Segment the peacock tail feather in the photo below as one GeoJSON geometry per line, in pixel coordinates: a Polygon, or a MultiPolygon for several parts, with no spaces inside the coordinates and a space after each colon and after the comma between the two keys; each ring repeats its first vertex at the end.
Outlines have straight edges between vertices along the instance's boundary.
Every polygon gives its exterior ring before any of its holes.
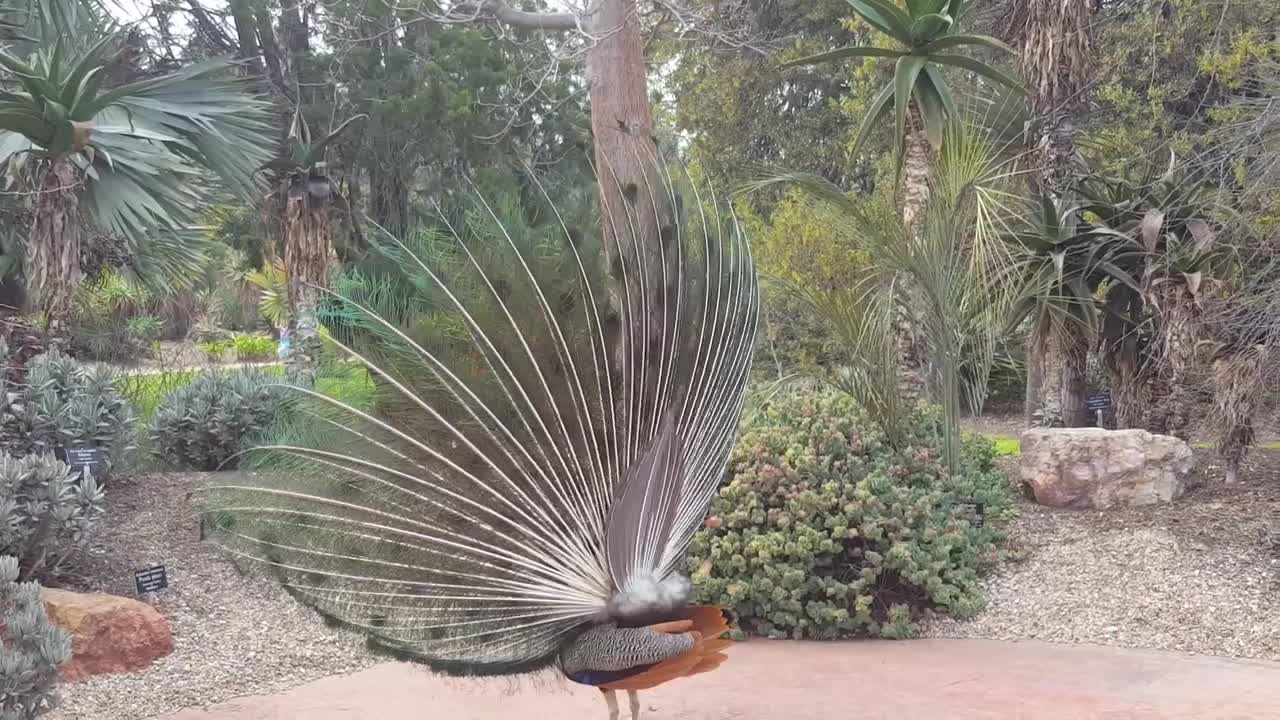
{"type": "Polygon", "coordinates": [[[655,233],[633,223],[612,254],[590,233],[559,217],[552,231],[498,220],[504,214],[481,198],[468,214],[445,221],[439,232],[383,241],[383,271],[346,276],[324,312],[333,342],[374,379],[373,400],[366,405],[297,387],[277,439],[257,449],[251,471],[204,491],[204,518],[207,536],[237,559],[268,571],[302,602],[334,621],[367,634],[373,645],[449,673],[504,674],[534,670],[556,663],[559,651],[595,625],[636,627],[686,605],[689,585],[678,573],[685,551],[719,485],[744,398],[759,309],[757,281],[747,242],[733,219],[687,182],[662,172],[663,194],[684,216],[655,233]]]}

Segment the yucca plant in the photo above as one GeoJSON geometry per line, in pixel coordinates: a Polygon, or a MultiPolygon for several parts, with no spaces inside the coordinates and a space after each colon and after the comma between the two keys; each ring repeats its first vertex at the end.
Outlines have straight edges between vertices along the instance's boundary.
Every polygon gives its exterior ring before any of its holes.
{"type": "Polygon", "coordinates": [[[961,120],[961,113],[942,71],[945,66],[972,72],[989,81],[1019,90],[1023,84],[1015,77],[991,65],[957,51],[980,47],[1011,53],[1013,49],[993,37],[960,32],[960,23],[971,6],[971,0],[906,0],[905,8],[890,0],[847,0],[857,17],[893,41],[895,47],[851,46],[796,60],[787,65],[807,65],[866,57],[893,59],[895,63],[893,78],[874,98],[858,130],[852,152],[859,153],[871,130],[892,111],[898,173],[903,175],[901,208],[905,225],[912,227],[927,202],[930,153],[942,144],[948,120],[961,120]]]}
{"type": "Polygon", "coordinates": [[[331,233],[331,209],[346,212],[348,208],[337,186],[326,174],[325,152],[330,144],[365,115],[351,117],[325,136],[315,139],[300,109],[295,115],[283,153],[265,165],[272,172],[274,201],[269,206],[279,214],[283,238],[283,271],[287,279],[288,323],[291,347],[287,360],[290,377],[309,385],[313,380],[322,345],[318,311],[335,256],[331,233]]]}
{"type": "Polygon", "coordinates": [[[7,187],[31,194],[33,210],[24,263],[31,310],[43,316],[56,336],[63,330],[81,275],[79,260],[86,225],[104,234],[118,234],[135,248],[151,243],[174,244],[177,258],[187,238],[173,235],[190,225],[202,199],[196,188],[202,169],[212,170],[229,187],[248,195],[254,170],[268,157],[268,105],[248,93],[243,82],[232,77],[230,61],[219,60],[197,63],[168,74],[112,87],[108,71],[124,36],[121,30],[93,0],[35,0],[25,26],[27,40],[17,40],[0,52],[0,158],[7,187]]]}

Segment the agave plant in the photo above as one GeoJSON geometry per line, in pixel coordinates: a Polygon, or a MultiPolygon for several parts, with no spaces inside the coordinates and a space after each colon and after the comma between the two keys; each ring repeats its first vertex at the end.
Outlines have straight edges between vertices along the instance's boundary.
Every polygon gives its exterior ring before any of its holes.
{"type": "MultiPolygon", "coordinates": [[[[1109,365],[1142,370],[1129,383],[1149,385],[1150,396],[1132,398],[1149,410],[1141,422],[1152,431],[1187,437],[1193,409],[1191,388],[1196,366],[1196,348],[1203,338],[1201,298],[1209,286],[1220,284],[1232,270],[1231,256],[1219,244],[1211,220],[1217,207],[1212,190],[1171,163],[1168,170],[1158,178],[1095,177],[1081,184],[1080,193],[1086,199],[1083,209],[1093,220],[1093,227],[1116,238],[1107,251],[1107,260],[1099,266],[1109,278],[1108,307],[1122,311],[1108,313],[1114,329],[1108,331],[1109,365]],[[1133,343],[1115,343],[1115,337],[1151,336],[1146,359],[1135,359],[1133,343]]],[[[1137,425],[1137,409],[1119,407],[1137,425]]]]}
{"type": "Polygon", "coordinates": [[[905,9],[891,0],[846,0],[858,17],[893,41],[897,47],[851,46],[796,60],[787,65],[806,65],[866,57],[894,59],[895,63],[893,78],[875,97],[857,132],[853,152],[857,153],[874,127],[892,111],[894,119],[897,167],[900,173],[905,166],[903,213],[906,224],[910,226],[923,208],[927,195],[927,174],[929,167],[929,150],[941,146],[949,119],[960,120],[960,111],[943,74],[943,67],[952,67],[974,73],[990,81],[1016,89],[1022,86],[1017,78],[991,65],[956,51],[982,46],[1011,54],[1013,49],[991,36],[961,33],[959,24],[971,6],[970,0],[907,0],[905,9]]]}
{"type": "MultiPolygon", "coordinates": [[[[64,323],[81,276],[79,261],[83,229],[87,224],[101,233],[119,235],[136,249],[153,242],[180,245],[187,237],[173,234],[190,225],[202,200],[195,186],[202,168],[211,170],[230,187],[247,195],[254,171],[267,156],[269,108],[228,73],[232,65],[224,59],[198,63],[168,74],[114,86],[107,78],[124,33],[93,0],[36,0],[25,27],[30,39],[18,40],[0,52],[0,167],[7,187],[30,193],[34,199],[25,263],[31,309],[44,316],[53,331],[64,323]]],[[[182,258],[177,250],[169,258],[182,258]]]]}
{"type": "Polygon", "coordinates": [[[295,115],[283,153],[264,165],[273,175],[274,201],[271,206],[282,222],[284,253],[283,273],[287,279],[287,301],[291,348],[289,359],[290,375],[296,380],[309,381],[314,373],[322,343],[318,315],[323,289],[327,287],[334,249],[331,236],[330,209],[349,210],[335,183],[325,173],[325,152],[329,145],[356,122],[367,117],[363,114],[351,117],[325,136],[315,140],[300,110],[295,115]]]}
{"type": "Polygon", "coordinates": [[[1013,260],[1008,269],[1010,286],[1018,288],[1011,318],[1011,324],[1029,323],[1026,423],[1050,427],[1079,426],[1087,421],[1085,373],[1089,347],[1098,328],[1098,313],[1095,295],[1107,275],[1101,270],[1107,259],[1107,247],[1124,237],[1105,228],[1096,228],[1083,223],[1080,208],[1042,188],[1027,200],[1027,208],[1020,223],[1005,236],[1013,248],[1013,260]]]}

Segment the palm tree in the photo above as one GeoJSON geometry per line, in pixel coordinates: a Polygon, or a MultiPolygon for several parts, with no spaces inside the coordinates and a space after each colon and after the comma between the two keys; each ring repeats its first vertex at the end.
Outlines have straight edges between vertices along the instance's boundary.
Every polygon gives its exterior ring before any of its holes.
{"type": "Polygon", "coordinates": [[[291,347],[288,359],[289,375],[297,382],[309,383],[314,380],[314,373],[322,343],[318,310],[336,257],[331,235],[331,210],[348,211],[347,205],[337,186],[325,173],[324,157],[326,148],[356,121],[367,117],[361,114],[350,118],[326,136],[314,141],[306,121],[299,110],[295,115],[287,140],[287,151],[267,164],[273,175],[274,206],[281,220],[284,252],[283,272],[287,278],[289,335],[291,347]]]}
{"type": "Polygon", "coordinates": [[[931,199],[917,228],[908,228],[891,202],[850,196],[821,178],[793,173],[765,180],[756,187],[779,182],[793,183],[819,209],[850,229],[856,249],[877,260],[839,287],[798,285],[796,289],[832,327],[843,364],[832,380],[836,386],[854,396],[895,445],[906,444],[911,407],[895,382],[898,360],[892,329],[901,305],[917,305],[924,348],[936,360],[943,413],[944,448],[948,464],[956,467],[961,409],[980,413],[997,347],[1003,338],[1005,319],[1014,298],[998,269],[1007,265],[1002,246],[983,243],[1002,222],[993,215],[1009,180],[997,148],[971,125],[954,119],[944,128],[947,150],[937,155],[928,171],[931,199]]]}
{"type": "MultiPolygon", "coordinates": [[[[792,61],[787,66],[816,64],[854,58],[891,58],[896,61],[892,80],[876,95],[858,129],[852,153],[858,154],[875,124],[893,112],[895,133],[895,175],[900,179],[898,203],[903,225],[909,232],[917,232],[930,196],[929,174],[937,150],[941,147],[948,123],[963,119],[942,71],[947,66],[972,72],[986,79],[1011,88],[1021,87],[1016,78],[992,66],[955,51],[970,47],[985,47],[1012,53],[1012,49],[993,37],[958,32],[959,24],[971,4],[966,0],[907,0],[905,11],[891,0],[847,0],[856,14],[873,28],[889,37],[899,47],[852,46],[792,61]]],[[[917,326],[922,320],[915,311],[927,301],[922,296],[918,302],[897,306],[894,327],[903,390],[914,397],[925,394],[928,389],[931,362],[922,346],[927,343],[917,326]]]]}
{"type": "Polygon", "coordinates": [[[24,262],[30,310],[43,318],[52,337],[62,336],[81,277],[80,254],[87,227],[98,234],[121,236],[132,249],[156,242],[182,243],[181,231],[191,225],[202,202],[196,186],[207,168],[234,190],[248,196],[253,172],[265,158],[269,143],[267,105],[246,92],[243,83],[231,77],[229,62],[219,60],[197,63],[171,73],[112,86],[107,79],[123,33],[96,4],[71,0],[45,0],[34,4],[25,29],[29,36],[0,51],[0,161],[7,186],[31,197],[32,215],[24,262]]]}
{"type": "Polygon", "coordinates": [[[1074,183],[1074,112],[1081,104],[1091,74],[1092,52],[1091,17],[1096,0],[1026,0],[1011,3],[1008,36],[1017,47],[1020,73],[1024,81],[1033,113],[1039,120],[1039,178],[1042,186],[1058,194],[1066,193],[1074,183]]]}
{"type": "Polygon", "coordinates": [[[890,0],[847,0],[857,16],[895,42],[899,47],[852,46],[788,62],[788,66],[816,64],[854,58],[891,58],[895,60],[893,79],[875,97],[857,132],[852,153],[857,154],[875,125],[892,111],[894,117],[897,171],[902,177],[900,204],[904,225],[912,229],[928,201],[928,178],[932,153],[941,146],[948,120],[960,120],[960,111],[942,72],[944,67],[958,68],[1011,88],[1022,87],[1018,80],[1004,71],[955,51],[970,47],[985,47],[1011,53],[1013,49],[991,36],[959,33],[959,24],[970,6],[969,0],[906,0],[906,11],[890,0]]]}

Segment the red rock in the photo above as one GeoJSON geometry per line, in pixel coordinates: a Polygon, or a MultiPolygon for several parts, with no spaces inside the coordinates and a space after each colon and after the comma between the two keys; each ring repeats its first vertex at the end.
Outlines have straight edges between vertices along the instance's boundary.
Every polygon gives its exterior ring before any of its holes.
{"type": "Polygon", "coordinates": [[[171,653],[175,647],[169,622],[150,605],[133,599],[97,593],[86,594],[54,589],[42,589],[42,597],[50,620],[72,635],[72,659],[61,668],[67,680],[78,680],[92,675],[136,671],[147,667],[154,661],[171,653]]]}

